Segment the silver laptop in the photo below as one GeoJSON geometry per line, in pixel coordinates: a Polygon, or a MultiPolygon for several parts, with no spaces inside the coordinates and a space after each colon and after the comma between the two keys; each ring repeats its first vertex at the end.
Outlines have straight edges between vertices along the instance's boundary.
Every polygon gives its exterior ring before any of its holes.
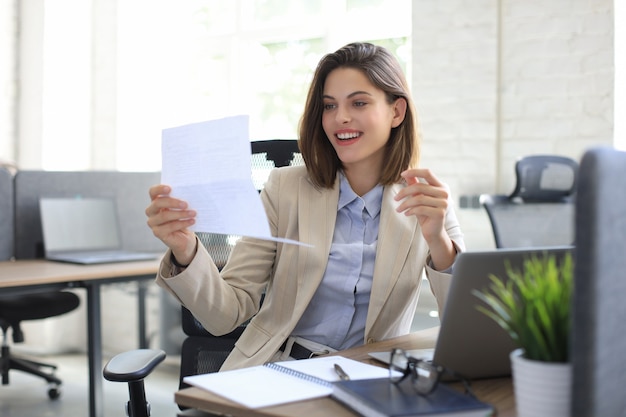
{"type": "MultiPolygon", "coordinates": [[[[474,289],[481,291],[489,285],[491,273],[506,281],[506,267],[507,263],[516,269],[522,269],[524,260],[534,255],[548,254],[556,256],[559,263],[567,253],[574,249],[569,247],[554,247],[519,249],[499,249],[487,251],[465,252],[459,254],[454,267],[451,285],[441,321],[440,329],[434,352],[422,349],[408,352],[415,356],[443,366],[469,379],[475,379],[507,376],[511,374],[509,354],[515,347],[508,334],[491,319],[476,309],[477,304],[485,304],[472,293],[474,289]]],[[[388,362],[390,352],[372,352],[371,356],[384,362],[388,362]]]]}
{"type": "Polygon", "coordinates": [[[90,264],[145,260],[158,258],[158,253],[123,250],[115,201],[108,198],[41,198],[39,203],[46,259],[81,264],[90,264]]]}

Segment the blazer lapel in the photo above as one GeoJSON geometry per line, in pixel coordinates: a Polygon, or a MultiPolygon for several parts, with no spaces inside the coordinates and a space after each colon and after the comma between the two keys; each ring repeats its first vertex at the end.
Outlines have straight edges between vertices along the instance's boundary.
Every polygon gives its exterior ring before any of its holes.
{"type": "Polygon", "coordinates": [[[376,260],[374,268],[372,288],[366,326],[366,335],[380,313],[389,293],[399,277],[418,228],[417,219],[413,216],[406,216],[402,213],[396,213],[396,207],[400,204],[393,199],[403,185],[395,184],[384,188],[380,218],[376,260]]]}

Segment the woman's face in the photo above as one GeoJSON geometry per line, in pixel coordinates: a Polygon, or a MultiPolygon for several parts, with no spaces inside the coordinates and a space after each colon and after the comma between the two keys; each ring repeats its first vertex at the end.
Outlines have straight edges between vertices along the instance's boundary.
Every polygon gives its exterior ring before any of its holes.
{"type": "Polygon", "coordinates": [[[406,110],[406,103],[405,99],[399,99],[390,105],[387,101],[385,93],[373,85],[362,71],[352,68],[338,68],[329,73],[324,84],[322,124],[325,132],[343,165],[348,170],[354,166],[365,166],[369,169],[381,170],[384,156],[384,147],[389,139],[391,129],[398,126],[403,120],[406,110]]]}

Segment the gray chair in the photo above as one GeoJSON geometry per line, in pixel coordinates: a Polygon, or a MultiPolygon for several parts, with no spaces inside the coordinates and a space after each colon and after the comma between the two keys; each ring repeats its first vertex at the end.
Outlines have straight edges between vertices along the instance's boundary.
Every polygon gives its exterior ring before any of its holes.
{"type": "Polygon", "coordinates": [[[579,184],[576,203],[575,287],[573,301],[572,361],[573,365],[573,395],[572,412],[574,417],[609,416],[626,416],[626,396],[623,391],[626,384],[626,216],[626,153],[609,148],[594,148],[587,151],[581,160],[579,184]]]}
{"type": "Polygon", "coordinates": [[[578,163],[570,158],[551,155],[531,155],[518,160],[515,166],[516,184],[514,191],[509,195],[480,195],[480,201],[488,215],[491,224],[496,248],[513,248],[572,245],[574,238],[574,199],[578,177],[578,163]]]}
{"type": "MultiPolygon", "coordinates": [[[[188,387],[182,380],[185,376],[218,371],[245,328],[245,323],[226,335],[216,336],[207,331],[188,309],[181,307],[181,319],[183,330],[186,336],[181,349],[181,363],[179,379],[179,388],[188,387]]],[[[126,409],[130,417],[147,417],[149,413],[149,406],[146,402],[143,381],[164,358],[166,354],[160,350],[134,350],[117,354],[105,367],[103,373],[106,380],[129,383],[130,398],[126,409]]],[[[299,151],[297,140],[279,140],[256,141],[251,143],[252,156],[251,160],[253,181],[258,189],[261,189],[271,169],[289,165],[301,165],[303,161],[299,151]]],[[[225,263],[239,236],[208,233],[197,233],[199,240],[208,250],[217,266],[221,268],[225,263]]]]}

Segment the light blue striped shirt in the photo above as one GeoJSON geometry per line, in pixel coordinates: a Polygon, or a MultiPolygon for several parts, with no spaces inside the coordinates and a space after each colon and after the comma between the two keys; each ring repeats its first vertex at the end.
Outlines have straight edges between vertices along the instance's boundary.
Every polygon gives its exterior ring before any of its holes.
{"type": "Polygon", "coordinates": [[[338,349],[344,349],[363,344],[365,325],[371,290],[378,237],[380,214],[383,191],[383,185],[378,185],[362,197],[358,196],[351,188],[345,176],[340,173],[340,190],[337,217],[328,263],[322,282],[293,332],[292,336],[298,336],[338,349]]]}

